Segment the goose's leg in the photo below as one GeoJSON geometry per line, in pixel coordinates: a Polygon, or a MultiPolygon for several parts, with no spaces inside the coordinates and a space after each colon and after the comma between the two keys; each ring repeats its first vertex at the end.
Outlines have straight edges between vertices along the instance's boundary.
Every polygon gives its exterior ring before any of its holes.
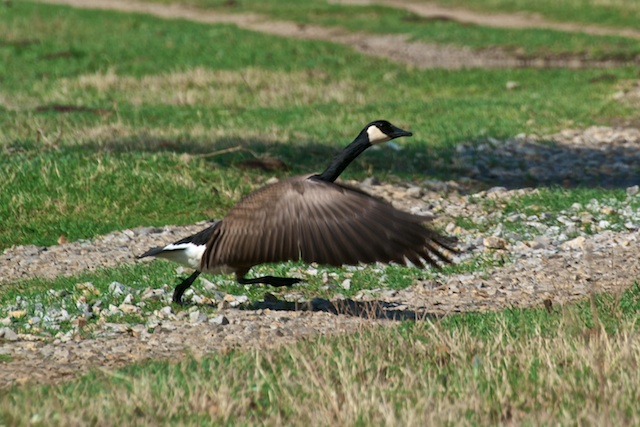
{"type": "Polygon", "coordinates": [[[256,278],[248,279],[243,277],[237,276],[237,282],[242,285],[251,284],[267,284],[276,287],[291,286],[300,282],[302,279],[279,277],[269,276],[265,276],[256,278]]]}
{"type": "Polygon", "coordinates": [[[182,296],[185,291],[189,288],[200,274],[200,271],[196,271],[181,283],[175,287],[173,295],[173,302],[177,304],[182,304],[182,296]]]}

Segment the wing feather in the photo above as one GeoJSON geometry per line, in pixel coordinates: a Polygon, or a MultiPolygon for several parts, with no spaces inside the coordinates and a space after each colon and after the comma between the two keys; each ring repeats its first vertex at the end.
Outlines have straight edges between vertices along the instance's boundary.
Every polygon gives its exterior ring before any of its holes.
{"type": "Polygon", "coordinates": [[[212,237],[205,256],[209,265],[225,264],[230,266],[247,267],[263,263],[296,260],[331,265],[383,262],[404,263],[408,260],[421,268],[425,262],[432,265],[451,262],[445,251],[454,252],[453,241],[424,226],[427,218],[400,211],[387,203],[344,185],[319,180],[309,176],[300,176],[265,187],[251,194],[237,203],[219,225],[219,233],[212,237]]]}

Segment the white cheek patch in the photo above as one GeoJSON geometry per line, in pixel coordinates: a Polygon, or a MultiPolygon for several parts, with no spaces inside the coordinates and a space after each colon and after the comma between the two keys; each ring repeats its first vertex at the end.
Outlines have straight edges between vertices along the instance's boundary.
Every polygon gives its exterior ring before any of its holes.
{"type": "Polygon", "coordinates": [[[368,137],[371,144],[377,144],[391,140],[391,138],[382,132],[377,126],[373,125],[368,127],[367,132],[368,137]]]}

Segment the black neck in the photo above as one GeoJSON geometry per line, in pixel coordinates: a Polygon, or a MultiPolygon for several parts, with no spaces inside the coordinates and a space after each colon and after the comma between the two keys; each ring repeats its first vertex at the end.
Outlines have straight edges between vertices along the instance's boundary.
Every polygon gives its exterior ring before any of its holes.
{"type": "Polygon", "coordinates": [[[367,136],[363,130],[356,139],[334,158],[329,166],[320,174],[315,176],[318,179],[329,182],[334,182],[349,164],[364,151],[371,146],[367,136]]]}

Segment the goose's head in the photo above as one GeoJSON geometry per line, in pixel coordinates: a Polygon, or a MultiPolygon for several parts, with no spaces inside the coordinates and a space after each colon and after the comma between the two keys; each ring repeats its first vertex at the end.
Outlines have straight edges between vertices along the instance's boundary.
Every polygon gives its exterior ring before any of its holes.
{"type": "Polygon", "coordinates": [[[385,120],[378,120],[368,124],[363,130],[362,134],[367,137],[369,143],[373,145],[389,141],[399,137],[408,136],[412,136],[412,133],[399,128],[385,120]]]}

